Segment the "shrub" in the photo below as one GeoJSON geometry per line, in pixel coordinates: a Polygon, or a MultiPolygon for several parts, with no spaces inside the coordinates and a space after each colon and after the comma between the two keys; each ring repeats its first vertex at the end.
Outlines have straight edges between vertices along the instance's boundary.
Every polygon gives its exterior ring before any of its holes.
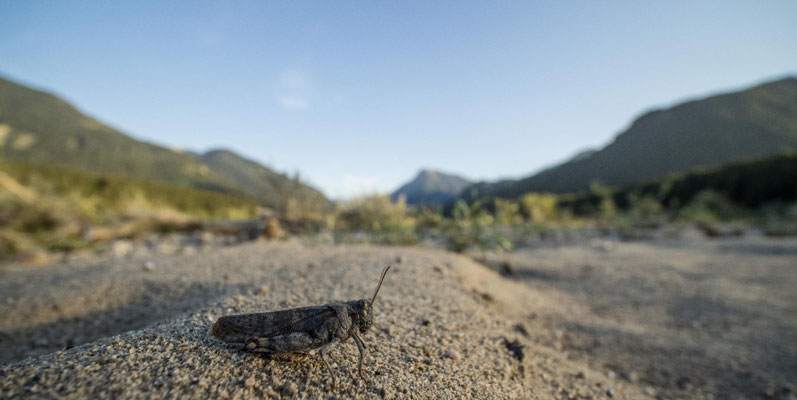
{"type": "Polygon", "coordinates": [[[469,205],[460,199],[454,206],[451,219],[447,221],[444,231],[446,236],[448,249],[457,252],[463,252],[471,248],[476,248],[486,250],[511,250],[513,245],[506,237],[497,232],[492,215],[481,207],[479,201],[469,205]]]}
{"type": "Polygon", "coordinates": [[[713,190],[702,190],[694,197],[691,202],[681,209],[678,215],[683,220],[700,224],[706,224],[715,223],[721,220],[726,220],[738,217],[742,214],[741,209],[733,203],[724,195],[713,190]]]}
{"type": "Polygon", "coordinates": [[[629,207],[626,216],[629,220],[630,224],[634,226],[656,226],[665,222],[667,218],[662,204],[657,198],[651,195],[646,195],[642,196],[632,193],[628,197],[629,207]]]}
{"type": "Polygon", "coordinates": [[[498,225],[518,225],[522,223],[523,219],[520,213],[520,205],[517,203],[509,200],[499,199],[494,200],[495,212],[494,220],[498,225]]]}
{"type": "Polygon", "coordinates": [[[521,211],[525,219],[530,222],[539,224],[559,220],[560,216],[558,209],[558,200],[556,195],[545,193],[541,194],[531,193],[523,196],[520,201],[521,205],[521,211]]]}
{"type": "Polygon", "coordinates": [[[418,236],[415,230],[416,219],[410,215],[410,211],[403,197],[396,203],[391,202],[390,197],[386,195],[375,195],[356,199],[345,204],[339,212],[335,224],[335,228],[350,232],[361,231],[370,235],[369,241],[380,244],[413,244],[418,242],[418,236]]]}

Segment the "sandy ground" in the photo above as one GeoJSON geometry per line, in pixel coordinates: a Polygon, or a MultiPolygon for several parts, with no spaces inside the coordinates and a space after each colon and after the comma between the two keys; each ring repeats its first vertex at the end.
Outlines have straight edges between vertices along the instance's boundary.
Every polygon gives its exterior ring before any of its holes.
{"type": "Polygon", "coordinates": [[[640,385],[669,398],[794,398],[797,377],[797,241],[790,239],[747,239],[695,240],[683,242],[618,242],[596,241],[580,245],[531,249],[487,258],[487,263],[514,281],[523,282],[536,294],[575,306],[567,313],[542,313],[546,325],[562,339],[554,345],[564,353],[588,363],[594,369],[611,371],[607,374],[640,385]]]}
{"type": "Polygon", "coordinates": [[[513,272],[506,277],[466,257],[436,250],[358,246],[331,247],[258,242],[227,248],[210,248],[194,254],[79,262],[41,267],[5,265],[0,270],[0,363],[0,397],[163,397],[438,398],[793,398],[797,369],[797,240],[742,239],[680,243],[595,243],[523,250],[509,255],[487,256],[487,263],[513,272]],[[241,351],[210,337],[210,326],[220,315],[281,309],[371,296],[381,268],[393,264],[377,301],[374,327],[363,337],[368,348],[364,381],[356,377],[356,347],[352,341],[335,346],[333,367],[339,380],[336,388],[317,356],[269,358],[241,351]]]}

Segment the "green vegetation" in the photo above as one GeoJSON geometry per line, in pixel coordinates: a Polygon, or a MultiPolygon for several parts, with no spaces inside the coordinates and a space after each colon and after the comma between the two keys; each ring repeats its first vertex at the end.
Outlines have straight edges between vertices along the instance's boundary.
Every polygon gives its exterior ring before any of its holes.
{"type": "Polygon", "coordinates": [[[0,169],[20,184],[36,192],[42,203],[50,199],[60,201],[73,202],[80,215],[95,223],[105,223],[119,217],[139,214],[170,213],[203,219],[244,218],[253,216],[256,205],[253,201],[242,197],[210,191],[175,185],[105,176],[84,172],[67,170],[58,168],[0,161],[0,169]]]}
{"type": "Polygon", "coordinates": [[[540,194],[536,193],[531,193],[523,196],[519,202],[523,217],[531,223],[542,224],[563,219],[557,206],[558,202],[557,196],[547,193],[540,194]]]}
{"type": "Polygon", "coordinates": [[[397,202],[393,203],[387,195],[367,197],[354,200],[344,205],[338,210],[335,222],[335,229],[344,234],[343,241],[350,241],[356,240],[350,234],[361,233],[367,233],[367,242],[379,244],[397,244],[404,245],[415,244],[419,241],[416,229],[417,220],[405,203],[404,198],[400,198],[397,202]]]}
{"type": "Polygon", "coordinates": [[[140,230],[188,229],[195,227],[192,221],[203,219],[241,219],[255,216],[257,206],[251,200],[238,196],[174,185],[116,177],[102,176],[90,173],[51,167],[0,161],[0,249],[5,256],[40,249],[69,250],[85,246],[94,240],[103,239],[101,231],[114,228],[107,238],[119,235],[131,235],[140,230]]]}
{"type": "Polygon", "coordinates": [[[752,224],[781,227],[771,229],[767,228],[768,232],[778,230],[786,232],[797,220],[789,213],[797,199],[797,152],[784,152],[779,155],[737,163],[714,169],[702,169],[683,174],[673,174],[663,179],[616,188],[593,184],[591,192],[558,196],[558,210],[569,212],[577,218],[590,219],[603,224],[629,229],[636,227],[654,227],[669,223],[695,224],[712,235],[719,223],[752,224]]]}
{"type": "Polygon", "coordinates": [[[618,189],[603,188],[583,194],[562,196],[559,206],[572,210],[575,215],[592,215],[599,204],[610,200],[623,210],[635,207],[634,201],[645,198],[655,199],[665,208],[671,210],[679,210],[696,200],[698,196],[707,191],[715,192],[740,208],[759,209],[770,203],[791,202],[797,200],[797,159],[797,152],[788,151],[775,156],[731,164],[717,169],[702,169],[683,174],[673,174],[663,179],[631,185],[618,189]]]}
{"type": "MultiPolygon", "coordinates": [[[[333,211],[306,218],[307,214],[293,214],[298,218],[290,219],[290,208],[278,218],[292,232],[316,232],[330,228],[336,241],[397,245],[430,244],[443,246],[457,252],[511,250],[517,243],[552,236],[561,237],[574,229],[611,230],[622,235],[634,236],[637,230],[682,225],[695,225],[710,235],[722,235],[740,232],[739,227],[753,225],[763,227],[769,235],[797,234],[797,169],[797,153],[791,152],[773,157],[734,164],[722,168],[669,176],[665,179],[617,188],[594,183],[588,192],[577,194],[528,193],[518,198],[469,203],[460,200],[446,211],[407,205],[403,198],[393,203],[387,195],[361,198],[338,206],[333,211]]],[[[0,250],[6,254],[34,249],[69,250],[85,246],[98,238],[86,234],[104,227],[118,227],[107,238],[133,235],[141,231],[184,229],[197,229],[196,221],[204,219],[238,219],[256,217],[257,205],[246,198],[162,183],[101,176],[93,174],[5,161],[0,165],[0,250]]]]}
{"type": "Polygon", "coordinates": [[[604,150],[584,153],[567,163],[523,180],[470,186],[466,179],[427,170],[392,195],[367,197],[334,206],[318,191],[302,183],[299,176],[288,177],[224,149],[196,155],[137,141],[85,115],[57,97],[0,79],[0,256],[46,250],[73,250],[97,241],[135,235],[141,232],[198,229],[203,219],[245,219],[269,214],[271,237],[280,237],[283,225],[290,233],[330,230],[337,241],[408,245],[428,242],[456,251],[511,250],[517,243],[577,229],[607,230],[632,235],[637,230],[673,225],[694,225],[713,235],[720,235],[746,224],[762,226],[769,235],[797,234],[797,152],[776,152],[797,147],[797,79],[785,79],[740,92],[712,97],[645,114],[604,150]],[[732,164],[727,162],[758,155],[768,157],[732,164]]]}
{"type": "MultiPolygon", "coordinates": [[[[493,214],[478,204],[470,205],[458,201],[450,218],[445,217],[441,212],[426,208],[408,207],[402,196],[394,203],[385,195],[378,195],[354,200],[341,206],[337,213],[334,226],[340,241],[347,242],[364,242],[378,244],[403,245],[416,244],[425,237],[436,237],[444,239],[444,244],[448,249],[459,252],[471,249],[510,249],[513,244],[495,229],[499,226],[493,214]]],[[[507,202],[508,209],[513,210],[517,216],[517,205],[507,202]]]]}
{"type": "Polygon", "coordinates": [[[514,199],[496,199],[468,204],[460,200],[444,213],[425,208],[410,208],[401,200],[393,205],[385,196],[362,199],[343,208],[335,228],[340,231],[361,233],[364,241],[393,244],[409,244],[430,237],[442,238],[447,249],[460,252],[471,250],[510,250],[514,242],[543,237],[574,228],[610,229],[620,234],[633,236],[635,231],[674,225],[694,225],[711,235],[740,233],[739,226],[760,225],[769,234],[784,235],[797,233],[797,164],[797,152],[787,152],[776,156],[739,163],[712,170],[704,169],[684,174],[673,174],[664,179],[619,188],[593,183],[587,193],[574,194],[529,193],[514,199]]]}
{"type": "Polygon", "coordinates": [[[597,181],[613,186],[622,186],[653,179],[659,179],[670,173],[688,171],[698,167],[711,168],[751,158],[773,155],[785,149],[797,149],[797,78],[787,78],[742,91],[709,97],[705,99],[687,102],[667,109],[648,112],[636,120],[610,144],[599,151],[580,155],[565,163],[521,180],[477,184],[465,190],[463,196],[467,202],[496,198],[517,198],[526,193],[535,192],[568,193],[588,190],[592,182],[597,181]]]}
{"type": "Polygon", "coordinates": [[[224,149],[198,155],[138,141],[84,114],[58,97],[0,78],[0,192],[0,256],[46,249],[70,249],[82,247],[95,240],[131,235],[143,231],[197,228],[194,220],[252,218],[258,206],[263,206],[295,230],[324,225],[333,212],[332,204],[317,190],[302,183],[298,176],[288,177],[224,149]]]}
{"type": "MultiPolygon", "coordinates": [[[[459,201],[455,204],[451,218],[444,225],[443,232],[447,240],[447,248],[452,251],[461,252],[471,249],[484,250],[511,250],[513,246],[510,240],[504,235],[500,233],[498,228],[500,223],[495,217],[478,203],[469,205],[463,201],[459,201]]],[[[508,202],[501,204],[505,209],[496,213],[500,218],[504,218],[503,222],[514,223],[520,222],[514,218],[517,208],[508,202]],[[505,213],[511,211],[511,215],[505,213]]]]}

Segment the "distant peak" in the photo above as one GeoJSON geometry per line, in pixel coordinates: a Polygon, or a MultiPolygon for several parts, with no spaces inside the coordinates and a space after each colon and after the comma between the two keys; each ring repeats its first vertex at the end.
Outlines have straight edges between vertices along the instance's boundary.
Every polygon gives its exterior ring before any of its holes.
{"type": "Polygon", "coordinates": [[[419,177],[432,177],[437,176],[441,174],[440,172],[432,169],[421,169],[417,175],[419,177]]]}
{"type": "Polygon", "coordinates": [[[205,152],[203,155],[208,156],[223,154],[235,154],[232,150],[225,148],[215,148],[205,152]]]}
{"type": "Polygon", "coordinates": [[[430,168],[423,168],[417,173],[416,178],[426,177],[424,178],[450,178],[468,180],[456,174],[449,173],[434,169],[430,168]]]}
{"type": "Polygon", "coordinates": [[[405,196],[408,204],[423,204],[427,205],[436,204],[444,204],[455,198],[463,189],[472,183],[468,180],[456,175],[444,173],[434,169],[424,168],[419,171],[412,181],[402,186],[393,193],[392,197],[394,200],[401,196],[405,196]]]}

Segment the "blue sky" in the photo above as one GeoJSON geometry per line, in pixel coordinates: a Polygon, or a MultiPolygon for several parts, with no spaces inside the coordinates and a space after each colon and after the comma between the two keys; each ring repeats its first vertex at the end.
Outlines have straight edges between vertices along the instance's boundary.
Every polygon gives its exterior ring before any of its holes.
{"type": "Polygon", "coordinates": [[[201,151],[224,146],[286,173],[300,172],[301,176],[333,198],[391,191],[423,168],[435,168],[477,179],[524,176],[590,147],[603,146],[645,110],[797,73],[797,1],[645,1],[395,2],[137,1],[133,2],[83,1],[78,2],[0,1],[0,75],[57,93],[86,112],[135,137],[171,147],[201,151]]]}

